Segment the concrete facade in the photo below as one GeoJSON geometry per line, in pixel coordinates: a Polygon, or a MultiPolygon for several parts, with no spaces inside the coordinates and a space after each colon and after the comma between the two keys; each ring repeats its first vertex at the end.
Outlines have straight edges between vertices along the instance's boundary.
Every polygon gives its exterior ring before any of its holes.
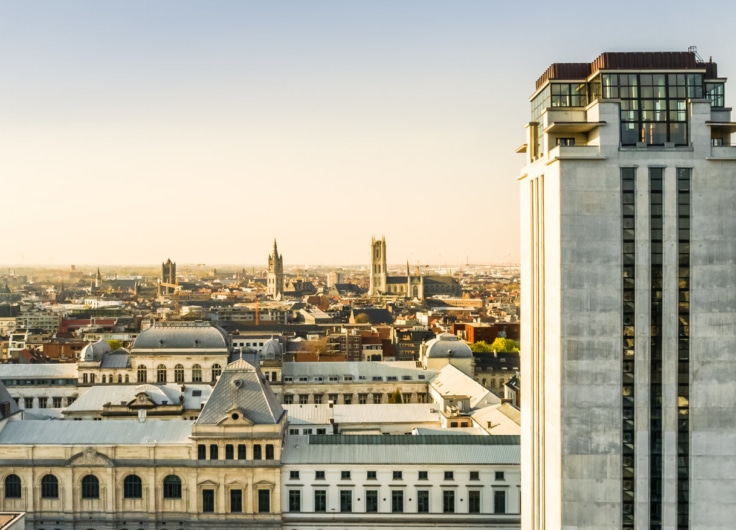
{"type": "Polygon", "coordinates": [[[736,421],[731,409],[736,403],[736,268],[736,219],[731,211],[736,197],[736,147],[730,146],[730,111],[708,91],[726,81],[715,76],[715,64],[698,61],[695,53],[681,54],[604,54],[590,65],[553,65],[540,79],[532,100],[533,120],[527,128],[526,163],[521,176],[522,276],[522,381],[523,529],[731,529],[736,516],[736,421]],[[601,97],[598,84],[604,76],[625,81],[641,107],[630,115],[625,97],[601,97]],[[662,97],[651,112],[654,122],[647,122],[647,86],[654,74],[662,74],[662,97]],[[540,101],[550,86],[586,91],[585,100],[559,100],[540,101]],[[666,119],[657,109],[667,97],[669,135],[661,144],[650,135],[666,119]],[[626,137],[629,117],[642,116],[640,140],[630,144],[626,137]],[[675,98],[679,75],[692,86],[675,98]],[[678,144],[684,123],[687,142],[678,144]]]}

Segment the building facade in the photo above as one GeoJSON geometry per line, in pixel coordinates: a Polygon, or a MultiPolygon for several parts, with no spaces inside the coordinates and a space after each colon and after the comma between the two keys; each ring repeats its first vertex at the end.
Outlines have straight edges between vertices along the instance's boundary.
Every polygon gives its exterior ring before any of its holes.
{"type": "Polygon", "coordinates": [[[280,462],[287,416],[256,369],[241,359],[229,365],[204,406],[196,422],[177,420],[66,421],[0,420],[0,511],[22,511],[27,513],[26,528],[33,530],[48,529],[71,530],[94,528],[102,530],[172,528],[195,529],[246,528],[281,529],[280,462]]]}
{"type": "Polygon", "coordinates": [[[736,194],[736,148],[729,142],[735,125],[724,102],[725,79],[718,77],[715,63],[703,61],[692,51],[679,53],[604,53],[591,63],[553,64],[539,79],[531,100],[532,114],[524,147],[527,162],[521,174],[522,292],[522,393],[523,527],[530,529],[727,529],[736,521],[736,446],[733,442],[736,368],[736,216],[732,215],[736,194]]]}
{"type": "Polygon", "coordinates": [[[322,528],[372,529],[377,527],[391,529],[438,527],[447,528],[482,529],[519,528],[520,494],[519,453],[518,436],[480,436],[464,435],[442,436],[326,435],[322,436],[292,436],[288,438],[281,472],[284,528],[299,530],[322,528]]]}

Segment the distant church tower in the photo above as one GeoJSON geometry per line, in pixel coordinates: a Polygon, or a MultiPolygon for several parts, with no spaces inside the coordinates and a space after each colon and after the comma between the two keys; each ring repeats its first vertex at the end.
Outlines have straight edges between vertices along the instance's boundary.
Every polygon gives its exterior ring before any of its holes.
{"type": "Polygon", "coordinates": [[[387,289],[387,268],[386,245],[385,236],[378,240],[372,236],[371,249],[371,258],[370,281],[369,292],[371,296],[381,295],[385,293],[387,289]]]}
{"type": "Polygon", "coordinates": [[[283,295],[284,282],[283,269],[283,257],[278,254],[277,243],[275,239],[274,240],[273,253],[269,256],[268,261],[267,288],[267,296],[275,300],[280,300],[283,295]]]}
{"type": "Polygon", "coordinates": [[[99,288],[101,285],[102,279],[99,267],[98,266],[97,271],[95,278],[95,288],[99,288]]]}
{"type": "MultiPolygon", "coordinates": [[[[168,259],[166,263],[162,263],[162,277],[161,282],[167,284],[176,284],[176,263],[168,259]]],[[[174,288],[166,286],[162,288],[161,292],[165,294],[173,293],[174,288]]]]}

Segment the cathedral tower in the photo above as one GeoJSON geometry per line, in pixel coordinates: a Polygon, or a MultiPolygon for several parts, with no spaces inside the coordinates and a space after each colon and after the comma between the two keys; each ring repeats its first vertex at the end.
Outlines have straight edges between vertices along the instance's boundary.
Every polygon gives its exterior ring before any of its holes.
{"type": "Polygon", "coordinates": [[[168,286],[166,286],[161,289],[161,293],[166,294],[170,294],[174,292],[174,287],[169,286],[177,283],[176,280],[177,277],[176,272],[176,263],[169,259],[164,263],[162,263],[162,272],[161,283],[166,284],[171,284],[168,286]]]}
{"type": "Polygon", "coordinates": [[[278,301],[282,298],[284,285],[283,268],[283,257],[278,252],[276,239],[274,239],[273,253],[269,256],[268,261],[267,290],[267,296],[278,301]]]}
{"type": "Polygon", "coordinates": [[[378,240],[372,236],[371,251],[370,283],[369,292],[371,296],[379,295],[385,293],[387,288],[387,269],[386,246],[385,236],[378,240]]]}

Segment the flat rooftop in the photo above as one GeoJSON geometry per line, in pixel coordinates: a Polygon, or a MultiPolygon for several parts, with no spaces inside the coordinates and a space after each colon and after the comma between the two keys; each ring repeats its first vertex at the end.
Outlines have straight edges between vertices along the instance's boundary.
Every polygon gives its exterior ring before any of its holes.
{"type": "Polygon", "coordinates": [[[686,52],[604,52],[593,61],[589,63],[554,63],[537,79],[536,86],[537,90],[550,80],[584,80],[601,70],[626,70],[630,71],[643,70],[704,70],[707,78],[717,78],[717,64],[711,61],[705,62],[701,61],[693,50],[686,52]]]}

